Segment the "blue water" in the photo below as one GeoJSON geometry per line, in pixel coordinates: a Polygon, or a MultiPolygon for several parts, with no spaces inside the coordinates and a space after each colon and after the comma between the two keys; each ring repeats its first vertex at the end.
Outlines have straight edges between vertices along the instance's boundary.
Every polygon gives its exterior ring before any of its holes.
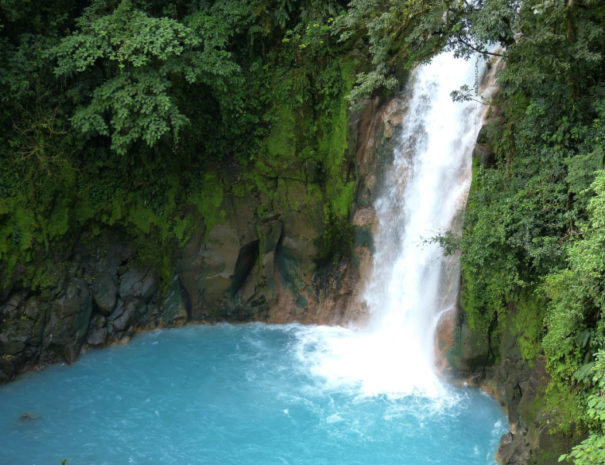
{"type": "Polygon", "coordinates": [[[412,396],[363,396],[354,384],[335,385],[313,375],[308,366],[314,351],[304,341],[312,328],[295,325],[275,326],[254,324],[188,327],[138,335],[129,345],[88,352],[73,366],[55,365],[40,372],[27,374],[11,384],[0,387],[0,465],[59,465],[64,458],[68,465],[170,464],[257,465],[285,464],[330,465],[434,464],[493,465],[493,457],[499,437],[506,431],[506,419],[494,401],[476,390],[451,388],[446,399],[430,399],[412,396]],[[31,419],[20,418],[27,411],[31,419]]]}

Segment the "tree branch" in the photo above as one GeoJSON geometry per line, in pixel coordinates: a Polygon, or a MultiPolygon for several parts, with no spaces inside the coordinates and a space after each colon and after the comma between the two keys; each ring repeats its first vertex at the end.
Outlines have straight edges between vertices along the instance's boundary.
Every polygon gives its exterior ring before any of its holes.
{"type": "Polygon", "coordinates": [[[499,53],[493,52],[489,52],[485,50],[481,50],[467,42],[463,39],[461,37],[457,37],[457,40],[467,47],[476,52],[485,55],[495,56],[499,57],[503,57],[504,55],[499,53]]]}

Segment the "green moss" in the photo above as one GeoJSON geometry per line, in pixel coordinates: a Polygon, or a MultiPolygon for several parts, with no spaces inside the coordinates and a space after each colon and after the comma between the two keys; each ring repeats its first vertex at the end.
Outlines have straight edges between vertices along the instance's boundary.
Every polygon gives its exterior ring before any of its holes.
{"type": "MultiPolygon", "coordinates": [[[[54,208],[48,221],[43,235],[51,239],[65,235],[69,229],[70,223],[70,206],[69,199],[61,199],[54,208]]],[[[48,248],[48,241],[45,240],[46,244],[48,248]]]]}
{"type": "Polygon", "coordinates": [[[26,270],[27,280],[32,289],[39,291],[56,288],[60,284],[66,273],[67,264],[55,258],[51,260],[47,259],[35,264],[30,263],[26,270]]]}
{"type": "Polygon", "coordinates": [[[336,217],[348,217],[349,213],[350,213],[353,202],[355,186],[355,181],[350,181],[345,184],[341,186],[339,192],[333,194],[332,205],[332,209],[336,217]]]}
{"type": "MultiPolygon", "coordinates": [[[[318,148],[323,160],[326,179],[326,194],[332,213],[335,217],[340,218],[348,216],[352,205],[355,184],[353,180],[349,180],[348,166],[351,140],[349,124],[348,103],[345,98],[353,84],[353,62],[346,61],[338,67],[338,79],[334,78],[339,84],[339,91],[322,121],[322,127],[325,128],[322,136],[319,141],[318,148]]],[[[333,74],[337,70],[331,70],[333,74]]]]}
{"type": "Polygon", "coordinates": [[[541,342],[544,334],[544,326],[543,319],[544,317],[545,301],[534,293],[525,293],[515,300],[515,305],[516,311],[507,313],[509,328],[515,335],[517,344],[525,361],[532,362],[542,353],[542,346],[541,342]]]}
{"type": "Polygon", "coordinates": [[[221,181],[216,173],[210,172],[203,175],[201,184],[196,191],[191,193],[189,200],[192,204],[196,206],[198,211],[202,217],[205,225],[206,237],[213,227],[225,221],[225,212],[222,208],[222,204],[224,199],[224,189],[221,181]]]}
{"type": "Polygon", "coordinates": [[[151,209],[145,206],[141,202],[137,202],[129,208],[127,216],[127,221],[139,230],[143,235],[149,235],[152,225],[156,225],[159,223],[158,218],[151,209]]]}
{"type": "MultiPolygon", "coordinates": [[[[70,114],[59,113],[41,124],[46,153],[20,159],[16,155],[22,147],[16,142],[0,159],[0,259],[4,265],[2,279],[7,282],[16,264],[33,264],[32,257],[47,255],[53,249],[68,250],[80,234],[95,236],[108,229],[115,229],[127,234],[137,250],[139,261],[157,264],[160,276],[167,276],[176,247],[185,245],[194,230],[202,224],[206,233],[225,220],[224,200],[231,195],[255,199],[257,218],[310,209],[318,228],[326,231],[322,254],[326,257],[340,257],[350,248],[352,234],[347,223],[354,197],[355,182],[346,96],[354,84],[360,58],[353,58],[351,48],[340,43],[333,37],[322,13],[314,10],[313,20],[323,25],[318,30],[305,28],[311,19],[300,17],[297,31],[312,31],[299,39],[281,42],[277,28],[272,39],[264,41],[262,57],[251,49],[252,55],[241,56],[241,75],[249,81],[241,88],[230,88],[229,97],[213,95],[206,86],[189,87],[183,82],[174,82],[174,101],[181,99],[191,124],[178,142],[161,139],[152,149],[144,144],[133,144],[128,154],[117,156],[103,137],[88,139],[58,131],[68,128],[70,114]]],[[[70,98],[84,98],[74,88],[70,98]]],[[[31,279],[42,283],[45,279],[31,275],[31,279]]]]}
{"type": "Polygon", "coordinates": [[[570,392],[569,387],[553,379],[547,386],[543,400],[543,405],[542,412],[543,416],[542,421],[555,431],[570,434],[577,425],[580,419],[578,415],[582,410],[581,397],[575,392],[570,392]]]}
{"type": "Polygon", "coordinates": [[[331,214],[327,206],[324,211],[325,219],[324,232],[317,242],[318,252],[316,258],[316,264],[320,267],[330,264],[335,264],[344,257],[350,256],[354,240],[354,228],[347,218],[338,218],[331,214]]]}
{"type": "Polygon", "coordinates": [[[274,111],[276,120],[266,141],[266,152],[269,158],[271,164],[279,164],[279,160],[293,160],[296,153],[295,129],[296,123],[296,119],[291,108],[285,104],[278,104],[274,111]]]}

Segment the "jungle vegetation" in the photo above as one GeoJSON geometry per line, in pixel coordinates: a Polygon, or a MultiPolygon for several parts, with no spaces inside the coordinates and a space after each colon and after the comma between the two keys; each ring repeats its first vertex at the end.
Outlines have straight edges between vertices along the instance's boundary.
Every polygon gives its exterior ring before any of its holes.
{"type": "MultiPolygon", "coordinates": [[[[473,53],[499,56],[504,62],[492,108],[492,117],[482,136],[491,148],[490,156],[476,162],[462,238],[447,238],[445,242],[462,250],[465,310],[475,332],[490,332],[508,318],[522,318],[525,331],[519,343],[528,361],[545,356],[551,381],[545,400],[558,406],[558,428],[577,428],[584,439],[566,457],[578,465],[605,463],[605,144],[605,3],[597,0],[477,0],[473,2],[446,0],[93,0],[1,0],[0,7],[0,276],[3,284],[16,274],[35,284],[40,262],[52,249],[73,240],[84,230],[94,233],[106,228],[122,228],[138,243],[142,254],[160,254],[187,241],[194,212],[209,226],[220,221],[220,204],[226,191],[239,195],[271,195],[273,185],[291,175],[312,186],[325,203],[326,238],[321,255],[326,262],[346,253],[348,215],[354,198],[355,175],[350,156],[349,117],[371,95],[387,96],[401,89],[409,70],[445,48],[467,58],[473,53]]],[[[467,99],[468,88],[453,96],[467,99]]]]}

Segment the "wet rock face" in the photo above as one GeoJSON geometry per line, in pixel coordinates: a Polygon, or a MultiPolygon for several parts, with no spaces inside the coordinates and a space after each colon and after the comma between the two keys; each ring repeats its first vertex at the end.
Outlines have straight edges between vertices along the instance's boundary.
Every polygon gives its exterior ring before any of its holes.
{"type": "Polygon", "coordinates": [[[283,228],[281,220],[261,221],[254,225],[254,217],[248,214],[250,223],[239,229],[235,222],[229,222],[216,226],[210,230],[205,241],[202,235],[193,238],[183,251],[177,266],[178,277],[184,297],[189,303],[190,319],[198,321],[211,321],[219,319],[239,320],[263,319],[271,303],[275,298],[275,276],[274,269],[277,250],[283,228]]]}
{"type": "Polygon", "coordinates": [[[111,313],[116,303],[118,291],[117,282],[117,275],[108,271],[104,271],[99,276],[94,283],[92,287],[94,302],[99,312],[107,317],[111,313]]]}
{"type": "Polygon", "coordinates": [[[126,302],[136,299],[146,302],[154,295],[157,289],[157,281],[152,270],[149,268],[143,271],[142,269],[133,267],[129,269],[120,277],[119,295],[122,300],[126,302]]]}
{"type": "Polygon", "coordinates": [[[107,340],[108,332],[106,318],[100,314],[96,314],[91,320],[90,328],[87,336],[86,343],[91,346],[104,346],[107,340]]]}
{"type": "MultiPolygon", "coordinates": [[[[315,262],[324,227],[324,200],[305,184],[299,174],[277,184],[273,198],[244,198],[226,195],[223,201],[224,221],[208,230],[201,220],[188,241],[173,257],[173,275],[161,282],[157,270],[136,260],[136,251],[124,233],[107,230],[99,236],[84,237],[61,253],[56,267],[48,271],[52,284],[2,290],[0,297],[0,382],[8,381],[27,368],[57,361],[73,362],[83,348],[125,342],[138,330],[181,325],[191,321],[245,321],[256,320],[278,323],[292,322],[338,324],[364,318],[363,281],[372,266],[373,235],[376,225],[373,203],[377,185],[396,139],[396,128],[404,111],[405,101],[398,99],[381,106],[375,98],[352,124],[359,128],[354,155],[359,177],[354,210],[351,216],[355,238],[352,257],[319,269],[315,262]]],[[[302,170],[308,174],[317,168],[303,165],[302,170]]]]}
{"type": "Polygon", "coordinates": [[[163,318],[167,325],[172,326],[182,326],[190,319],[191,308],[188,296],[182,286],[179,277],[174,277],[170,288],[163,303],[163,318]]]}
{"type": "Polygon", "coordinates": [[[40,355],[44,329],[47,318],[47,307],[38,305],[36,299],[29,299],[22,293],[16,293],[0,308],[0,382],[7,381],[16,375],[23,365],[27,365],[30,360],[36,360],[40,355]]]}
{"type": "Polygon", "coordinates": [[[202,234],[196,234],[185,247],[180,260],[177,266],[183,287],[188,294],[191,301],[192,318],[202,320],[219,313],[223,304],[222,298],[230,285],[230,278],[233,274],[240,246],[237,231],[233,225],[226,223],[213,228],[209,233],[206,242],[202,234]]]}
{"type": "Polygon", "coordinates": [[[75,279],[68,283],[58,299],[49,303],[49,317],[43,333],[41,362],[52,361],[61,355],[68,362],[74,361],[78,356],[86,334],[92,312],[92,297],[87,283],[79,279],[75,279]]]}
{"type": "Polygon", "coordinates": [[[161,314],[153,315],[154,306],[149,306],[156,298],[158,283],[152,269],[139,267],[132,259],[133,251],[123,245],[127,242],[121,237],[112,234],[101,238],[91,247],[79,245],[71,257],[51,270],[53,284],[39,289],[22,289],[12,292],[0,308],[0,382],[9,380],[25,369],[58,361],[72,362],[76,360],[84,346],[102,346],[132,332],[137,328],[146,325],[153,327],[161,322],[161,314]]]}
{"type": "Polygon", "coordinates": [[[503,465],[520,465],[529,463],[530,454],[527,442],[523,436],[518,434],[514,435],[511,431],[502,436],[500,440],[496,457],[497,462],[503,465]]]}
{"type": "MultiPolygon", "coordinates": [[[[546,362],[543,354],[532,361],[524,359],[518,345],[518,340],[523,334],[518,334],[505,323],[488,335],[480,335],[469,327],[462,309],[448,313],[439,323],[437,334],[437,343],[441,371],[446,378],[455,383],[464,383],[484,390],[498,401],[508,416],[510,431],[501,438],[496,458],[501,465],[549,465],[557,463],[560,455],[568,451],[579,439],[554,429],[554,423],[548,418],[550,414],[542,400],[550,379],[546,369],[546,362]]],[[[508,313],[513,314],[517,311],[512,305],[508,313]]]]}

